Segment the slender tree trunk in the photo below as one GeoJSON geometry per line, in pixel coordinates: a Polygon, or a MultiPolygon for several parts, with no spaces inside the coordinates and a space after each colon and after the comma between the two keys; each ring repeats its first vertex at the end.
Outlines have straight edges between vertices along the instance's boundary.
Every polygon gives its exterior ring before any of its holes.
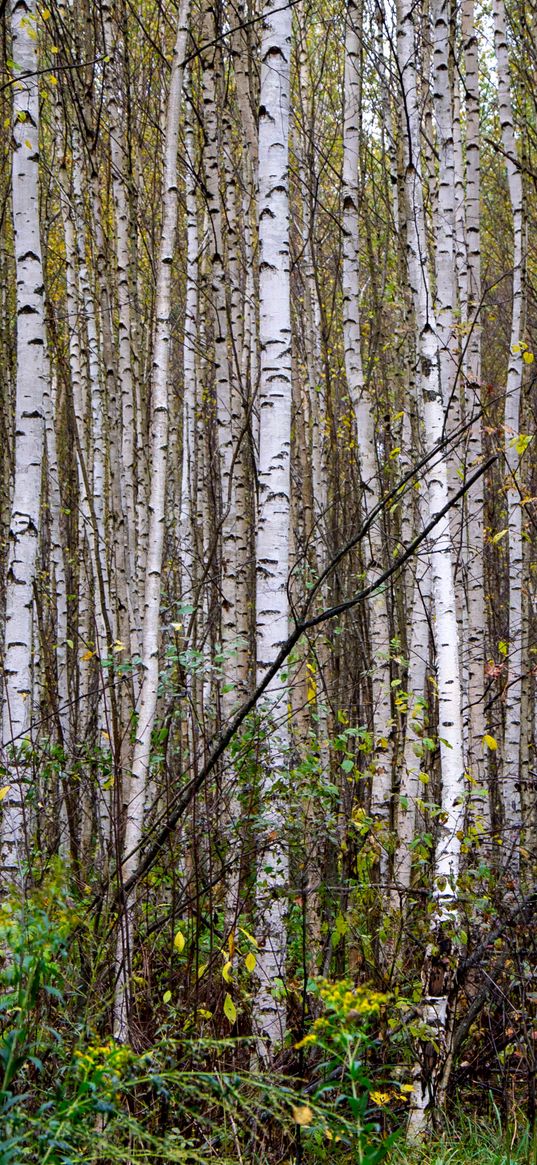
{"type": "MultiPolygon", "coordinates": [[[[362,505],[364,516],[379,503],[380,492],[378,466],[375,442],[375,424],[372,401],[364,383],[361,350],[360,318],[359,209],[359,179],[361,100],[360,55],[360,9],[355,0],[348,0],[345,57],[345,108],[343,146],[343,179],[342,188],[343,210],[343,328],[346,377],[356,423],[362,491],[362,505]]],[[[372,687],[373,699],[372,726],[374,733],[374,772],[372,784],[371,811],[386,833],[391,823],[392,799],[392,731],[390,675],[390,628],[385,588],[372,595],[369,606],[369,631],[371,643],[372,687]]],[[[382,572],[384,561],[382,531],[379,522],[375,520],[369,533],[367,577],[369,583],[382,572]]],[[[380,882],[387,883],[389,868],[388,849],[379,833],[381,847],[380,882]]]]}
{"type": "MultiPolygon", "coordinates": [[[[37,6],[34,0],[15,0],[12,7],[12,53],[15,74],[25,78],[13,86],[13,127],[12,192],[17,298],[17,364],[15,418],[15,475],[9,534],[9,551],[6,599],[2,725],[4,747],[20,745],[30,732],[32,717],[34,614],[34,587],[41,518],[40,509],[44,435],[44,398],[49,379],[44,312],[44,284],[39,215],[39,112],[37,39],[35,29],[37,6]]],[[[24,860],[24,787],[20,780],[24,773],[16,763],[13,768],[13,782],[4,803],[1,864],[8,879],[20,879],[24,860]]]]}
{"type": "MultiPolygon", "coordinates": [[[[422,1131],[435,1100],[436,1082],[448,1056],[452,1029],[451,984],[456,962],[456,946],[453,933],[461,841],[464,823],[464,766],[462,740],[461,689],[456,603],[449,514],[438,523],[431,539],[431,558],[435,656],[438,691],[438,722],[442,786],[441,819],[435,852],[433,890],[435,908],[431,920],[431,943],[424,963],[422,1013],[434,1033],[437,1050],[432,1068],[423,1062],[417,1066],[408,1129],[413,1137],[422,1131]]],[[[443,509],[449,500],[448,475],[445,451],[441,451],[445,422],[445,409],[442,395],[440,345],[433,309],[424,208],[419,110],[416,88],[416,12],[409,0],[402,0],[399,9],[397,46],[407,131],[405,188],[407,215],[407,263],[417,329],[417,350],[419,366],[418,391],[422,404],[426,449],[433,457],[427,471],[427,496],[429,517],[443,509]]],[[[437,251],[436,262],[441,267],[441,256],[437,251]]]]}
{"type": "Polygon", "coordinates": [[[523,188],[514,129],[504,0],[493,0],[494,39],[498,77],[498,99],[502,141],[504,151],[513,224],[513,278],[511,329],[504,418],[505,432],[506,488],[508,512],[509,546],[509,669],[505,711],[505,733],[502,769],[502,796],[505,838],[509,845],[510,871],[517,879],[519,868],[519,850],[522,826],[520,786],[521,710],[523,657],[523,622],[522,599],[523,571],[522,510],[520,503],[520,415],[523,362],[521,347],[522,330],[524,254],[523,223],[523,188]]]}
{"type": "MultiPolygon", "coordinates": [[[[288,598],[287,591],[289,548],[291,391],[291,328],[290,309],[288,155],[291,36],[292,11],[269,0],[263,8],[259,134],[259,240],[260,360],[259,502],[257,536],[257,666],[260,679],[288,634],[288,598]]],[[[259,954],[257,968],[258,986],[253,1008],[260,1058],[269,1057],[283,1041],[286,1025],[285,1004],[273,994],[277,981],[285,976],[288,860],[284,826],[285,814],[282,786],[287,784],[289,738],[287,719],[287,682],[280,674],[269,685],[266,695],[267,736],[260,792],[260,818],[257,893],[259,954]]]]}
{"type": "MultiPolygon", "coordinates": [[[[480,463],[482,456],[482,421],[478,415],[481,404],[481,303],[480,178],[480,129],[478,51],[473,0],[464,0],[461,11],[463,48],[465,65],[466,129],[466,183],[464,217],[466,262],[465,267],[466,301],[462,319],[468,334],[463,336],[465,351],[463,362],[466,397],[466,417],[471,423],[468,440],[467,461],[469,473],[480,463]]],[[[485,729],[484,704],[485,605],[484,586],[483,522],[484,480],[481,476],[470,491],[466,500],[467,515],[465,557],[467,597],[468,758],[468,767],[480,785],[484,781],[483,740],[485,729]]],[[[484,811],[485,821],[489,821],[488,790],[484,811]]]]}
{"type": "MultiPolygon", "coordinates": [[[[165,525],[170,337],[170,297],[177,222],[179,121],[190,4],[190,0],[182,0],[177,20],[177,34],[172,62],[166,121],[163,187],[163,213],[157,281],[156,314],[151,402],[152,414],[148,557],[146,566],[143,620],[142,658],[143,670],[131,775],[125,786],[126,824],[123,850],[124,858],[121,873],[123,884],[127,882],[138,861],[138,848],[142,839],[145,796],[151,756],[151,739],[156,714],[159,668],[160,616],[160,596],[165,525]]],[[[129,1031],[129,980],[132,950],[134,901],[132,894],[126,894],[119,925],[116,960],[117,972],[114,1025],[117,1038],[126,1041],[129,1031]]]]}

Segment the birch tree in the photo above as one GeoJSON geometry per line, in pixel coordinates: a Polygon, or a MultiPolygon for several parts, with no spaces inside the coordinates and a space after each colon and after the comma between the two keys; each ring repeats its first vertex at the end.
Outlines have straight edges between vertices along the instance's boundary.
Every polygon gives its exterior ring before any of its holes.
{"type": "MultiPolygon", "coordinates": [[[[450,988],[453,972],[452,909],[456,903],[461,840],[464,821],[464,765],[462,743],[461,687],[453,562],[449,515],[437,524],[431,544],[432,599],[433,603],[442,790],[441,821],[434,862],[433,890],[436,906],[431,925],[432,939],[423,971],[423,1015],[434,1031],[440,1049],[434,1071],[417,1068],[410,1118],[410,1132],[416,1136],[423,1126],[427,1107],[433,1104],[439,1071],[448,1058],[453,1016],[450,1012],[450,988]]],[[[406,122],[405,161],[406,230],[408,274],[413,297],[417,331],[418,387],[423,414],[425,443],[432,462],[427,470],[427,499],[429,518],[442,510],[448,501],[448,478],[446,458],[442,448],[445,420],[445,408],[442,392],[439,334],[433,308],[424,208],[420,113],[417,98],[416,10],[404,0],[399,7],[397,48],[406,122]]],[[[438,246],[436,252],[437,270],[442,274],[445,251],[438,246]]]]}
{"type": "MultiPolygon", "coordinates": [[[[291,35],[292,11],[269,0],[263,10],[259,128],[258,207],[259,247],[260,363],[259,407],[260,420],[258,469],[259,487],[256,558],[257,566],[256,604],[258,679],[262,678],[287,636],[289,615],[287,590],[289,550],[291,386],[291,322],[290,313],[288,156],[291,35]]],[[[285,835],[284,791],[288,766],[287,685],[281,673],[270,682],[266,695],[267,734],[260,797],[260,817],[258,837],[257,930],[259,949],[257,968],[258,985],[254,1014],[260,1056],[270,1056],[283,1040],[286,1024],[285,1005],[273,995],[277,982],[285,975],[288,868],[285,835]]]]}
{"type": "Polygon", "coordinates": [[[520,840],[522,827],[520,787],[521,708],[523,653],[523,623],[522,600],[523,571],[522,511],[520,495],[520,414],[523,362],[521,342],[522,332],[524,254],[523,227],[523,190],[514,129],[504,0],[495,0],[493,7],[494,39],[498,76],[498,101],[501,131],[513,224],[513,275],[511,329],[505,402],[505,450],[509,540],[509,680],[507,690],[502,786],[505,835],[509,843],[513,871],[518,877],[520,840]]]}
{"type": "MultiPolygon", "coordinates": [[[[39,212],[39,101],[37,63],[36,4],[28,0],[15,0],[11,12],[12,51],[14,75],[24,78],[13,82],[12,196],[17,292],[17,363],[15,417],[15,471],[9,535],[9,554],[6,599],[2,725],[4,747],[18,749],[31,732],[33,679],[36,647],[34,616],[34,587],[41,518],[40,510],[44,436],[44,400],[49,384],[44,313],[44,285],[39,212]]],[[[24,768],[13,761],[13,779],[5,804],[2,829],[2,865],[9,878],[20,878],[25,855],[24,806],[24,768]]]]}
{"type": "MultiPolygon", "coordinates": [[[[126,784],[126,825],[123,847],[122,884],[127,886],[138,859],[138,848],[142,839],[146,785],[151,757],[151,738],[156,716],[159,668],[161,574],[164,538],[167,458],[171,273],[174,254],[177,222],[179,122],[190,5],[189,0],[183,0],[177,18],[177,31],[171,67],[170,86],[167,104],[162,202],[162,222],[157,285],[156,322],[152,369],[151,479],[149,509],[148,559],[146,564],[143,621],[142,656],[143,671],[131,773],[126,784]]],[[[118,1039],[126,1041],[129,1029],[129,980],[133,933],[133,897],[127,888],[119,926],[117,949],[117,983],[115,1003],[115,1031],[118,1039]]]]}
{"type": "MultiPolygon", "coordinates": [[[[373,406],[364,383],[361,349],[360,320],[360,268],[359,183],[361,112],[360,29],[358,4],[351,0],[348,5],[345,51],[345,116],[344,120],[342,200],[343,208],[343,328],[346,376],[356,424],[360,472],[363,485],[362,504],[365,516],[378,505],[380,495],[373,406]]],[[[374,751],[371,805],[373,815],[389,830],[392,802],[391,698],[390,693],[390,629],[385,590],[380,588],[370,601],[370,628],[373,702],[372,725],[374,732],[374,751]]],[[[372,580],[381,572],[384,559],[381,528],[378,522],[373,522],[369,538],[368,580],[372,580]]],[[[380,881],[386,883],[388,872],[386,839],[381,838],[380,881]]]]}

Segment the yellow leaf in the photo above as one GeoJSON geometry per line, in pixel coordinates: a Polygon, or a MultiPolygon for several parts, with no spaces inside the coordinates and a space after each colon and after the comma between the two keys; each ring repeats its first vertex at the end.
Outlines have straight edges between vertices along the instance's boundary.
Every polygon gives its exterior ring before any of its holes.
{"type": "Polygon", "coordinates": [[[256,938],[246,930],[242,927],[239,927],[239,929],[244,936],[255,946],[257,947],[258,945],[256,938]]]}
{"type": "Polygon", "coordinates": [[[227,961],[224,966],[222,970],[222,976],[227,983],[232,982],[233,972],[232,961],[227,961]]]}
{"type": "Polygon", "coordinates": [[[370,1098],[374,1105],[381,1107],[388,1103],[391,1098],[393,1094],[389,1092],[373,1091],[370,1094],[370,1098]]]}
{"type": "Polygon", "coordinates": [[[525,351],[523,354],[523,361],[527,364],[532,364],[534,361],[534,355],[533,353],[529,351],[525,351]]]}
{"type": "Polygon", "coordinates": [[[293,1106],[292,1110],[293,1118],[296,1124],[303,1126],[310,1125],[313,1119],[313,1113],[311,1109],[308,1105],[303,1105],[301,1106],[293,1106]]]}
{"type": "Polygon", "coordinates": [[[118,653],[125,650],[125,644],[120,641],[121,640],[116,640],[113,645],[112,649],[114,653],[118,653]]]}
{"type": "Polygon", "coordinates": [[[49,78],[50,83],[54,86],[58,84],[58,80],[55,76],[51,74],[49,78]]]}
{"type": "Polygon", "coordinates": [[[493,751],[497,750],[498,746],[496,739],[491,735],[487,733],[483,738],[483,743],[489,750],[493,751]]]}
{"type": "Polygon", "coordinates": [[[172,994],[170,990],[168,990],[164,993],[163,997],[163,1001],[166,1005],[167,1004],[171,1001],[172,997],[172,994]]]}
{"type": "Polygon", "coordinates": [[[226,994],[224,1001],[223,1009],[226,1016],[230,1024],[234,1024],[236,1020],[237,1016],[236,1008],[230,995],[226,994]]]}
{"type": "Polygon", "coordinates": [[[250,952],[247,955],[245,959],[245,965],[247,969],[250,973],[255,969],[256,963],[256,959],[254,954],[250,952]]]}
{"type": "Polygon", "coordinates": [[[86,662],[93,658],[93,657],[95,653],[90,650],[88,650],[82,655],[81,660],[84,662],[86,662]]]}
{"type": "Polygon", "coordinates": [[[197,976],[199,980],[203,975],[207,969],[208,964],[203,964],[199,966],[197,976]]]}
{"type": "Polygon", "coordinates": [[[41,16],[44,21],[48,20],[49,19],[51,14],[49,9],[48,8],[44,8],[41,12],[41,16]]]}
{"type": "Polygon", "coordinates": [[[178,931],[174,938],[174,946],[180,955],[185,947],[185,938],[181,931],[178,931]]]}
{"type": "Polygon", "coordinates": [[[173,622],[171,625],[173,630],[177,632],[181,630],[183,625],[181,622],[173,622]]]}
{"type": "Polygon", "coordinates": [[[5,798],[9,791],[10,791],[11,787],[10,785],[7,785],[0,788],[0,802],[5,798]]]}

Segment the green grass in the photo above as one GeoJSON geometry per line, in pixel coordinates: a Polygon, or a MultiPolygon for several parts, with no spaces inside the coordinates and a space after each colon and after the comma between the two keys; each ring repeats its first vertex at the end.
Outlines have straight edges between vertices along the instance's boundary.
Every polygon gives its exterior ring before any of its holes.
{"type": "Polygon", "coordinates": [[[421,1145],[398,1145],[391,1156],[391,1165],[537,1165],[537,1137],[530,1138],[523,1124],[502,1131],[494,1114],[488,1119],[462,1116],[455,1121],[448,1123],[442,1136],[431,1137],[421,1145]]]}

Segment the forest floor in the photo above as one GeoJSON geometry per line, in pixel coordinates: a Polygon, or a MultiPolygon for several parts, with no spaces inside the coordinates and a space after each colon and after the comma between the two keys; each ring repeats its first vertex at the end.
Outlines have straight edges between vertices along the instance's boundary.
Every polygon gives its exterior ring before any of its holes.
{"type": "Polygon", "coordinates": [[[501,1128],[498,1121],[462,1116],[447,1125],[443,1135],[432,1137],[419,1146],[402,1143],[396,1146],[388,1160],[394,1165],[471,1165],[537,1165],[537,1136],[531,1135],[527,1128],[515,1121],[509,1128],[501,1128]]]}

